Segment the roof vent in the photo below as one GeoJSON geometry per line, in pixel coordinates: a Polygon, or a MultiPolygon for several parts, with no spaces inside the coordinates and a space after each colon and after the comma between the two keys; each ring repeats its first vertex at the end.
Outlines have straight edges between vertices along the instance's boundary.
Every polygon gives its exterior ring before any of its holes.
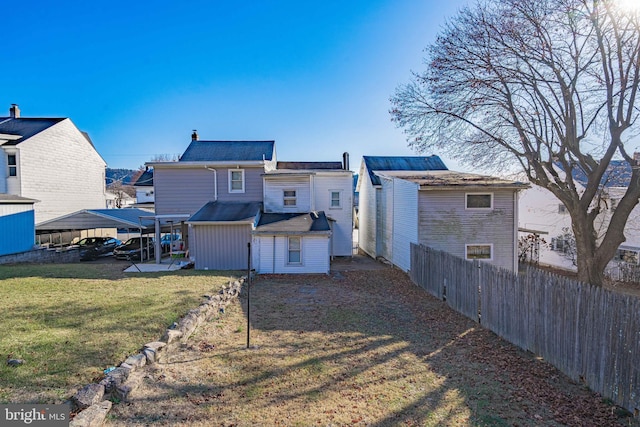
{"type": "Polygon", "coordinates": [[[20,118],[20,110],[17,104],[12,104],[9,110],[11,119],[12,118],[20,118]]]}
{"type": "Polygon", "coordinates": [[[194,129],[192,135],[191,134],[192,141],[197,141],[199,140],[199,136],[197,132],[198,131],[194,129]]]}

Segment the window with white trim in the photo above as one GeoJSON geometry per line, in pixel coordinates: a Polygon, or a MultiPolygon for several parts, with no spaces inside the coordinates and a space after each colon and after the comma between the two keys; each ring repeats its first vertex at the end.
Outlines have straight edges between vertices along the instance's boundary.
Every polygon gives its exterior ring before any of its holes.
{"type": "Polygon", "coordinates": [[[10,178],[11,177],[16,177],[17,175],[17,156],[14,154],[9,154],[7,157],[8,170],[10,178]]]}
{"type": "Polygon", "coordinates": [[[242,169],[229,169],[229,193],[245,193],[245,187],[244,170],[242,169]]]}
{"type": "Polygon", "coordinates": [[[331,199],[330,200],[330,208],[341,208],[341,192],[339,191],[331,190],[330,195],[331,199]]]}
{"type": "Polygon", "coordinates": [[[466,209],[492,209],[493,205],[493,193],[466,193],[466,209]]]}
{"type": "Polygon", "coordinates": [[[465,255],[466,259],[472,260],[476,259],[481,260],[492,260],[492,244],[466,244],[465,247],[465,255]]]}
{"type": "Polygon", "coordinates": [[[297,204],[297,197],[296,190],[284,190],[283,193],[283,203],[284,207],[295,207],[297,204]]]}
{"type": "Polygon", "coordinates": [[[288,238],[288,264],[301,264],[301,237],[297,236],[292,236],[288,238]]]}

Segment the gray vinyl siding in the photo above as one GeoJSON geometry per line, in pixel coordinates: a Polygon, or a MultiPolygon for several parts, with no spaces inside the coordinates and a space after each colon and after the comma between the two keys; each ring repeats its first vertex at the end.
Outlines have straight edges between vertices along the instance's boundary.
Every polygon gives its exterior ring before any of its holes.
{"type": "Polygon", "coordinates": [[[310,176],[303,177],[271,178],[267,177],[265,180],[264,205],[265,212],[283,212],[302,213],[312,211],[311,205],[310,176]],[[284,206],[283,198],[285,190],[296,190],[296,207],[284,206]]]}
{"type": "Polygon", "coordinates": [[[165,214],[193,214],[208,202],[215,201],[215,183],[217,174],[217,196],[219,201],[261,201],[263,196],[262,168],[244,168],[245,180],[245,193],[228,193],[228,168],[216,168],[216,173],[203,167],[196,168],[168,168],[156,167],[154,171],[154,184],[156,213],[160,215],[165,214]]]}
{"type": "Polygon", "coordinates": [[[251,234],[252,228],[250,224],[242,224],[238,225],[194,225],[192,229],[191,244],[192,254],[195,258],[195,268],[199,270],[246,270],[248,261],[248,243],[251,242],[251,234]]]}
{"type": "Polygon", "coordinates": [[[492,264],[503,268],[512,270],[514,265],[514,247],[517,236],[514,236],[514,190],[488,190],[476,191],[483,193],[493,192],[493,210],[465,210],[465,194],[472,191],[458,190],[424,191],[419,191],[419,243],[465,258],[465,244],[493,244],[492,264]]]}
{"type": "Polygon", "coordinates": [[[393,240],[392,263],[405,271],[409,271],[411,262],[410,255],[410,249],[411,243],[418,243],[418,186],[413,183],[398,179],[393,179],[393,200],[394,207],[393,226],[393,240]]]}

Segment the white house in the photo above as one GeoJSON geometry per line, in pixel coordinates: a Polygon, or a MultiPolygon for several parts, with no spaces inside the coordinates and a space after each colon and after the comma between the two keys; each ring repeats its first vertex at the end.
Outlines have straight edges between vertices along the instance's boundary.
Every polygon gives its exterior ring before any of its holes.
{"type": "Polygon", "coordinates": [[[253,233],[254,239],[256,271],[260,273],[328,273],[330,268],[330,258],[336,256],[352,256],[352,227],[353,221],[352,196],[353,174],[348,168],[346,153],[343,162],[277,162],[276,169],[264,173],[264,187],[263,212],[253,233]]]}
{"type": "Polygon", "coordinates": [[[105,184],[105,162],[96,150],[87,134],[80,131],[69,118],[23,118],[17,105],[11,105],[9,117],[0,117],[0,193],[38,200],[34,207],[35,224],[83,209],[102,208],[106,207],[105,184]]]}
{"type": "Polygon", "coordinates": [[[517,271],[517,242],[518,192],[529,185],[494,177],[444,170],[444,165],[437,156],[387,159],[364,157],[360,172],[360,228],[363,238],[361,248],[372,257],[382,257],[407,272],[410,268],[410,243],[423,244],[469,260],[478,259],[509,270],[517,271]],[[409,169],[383,170],[375,168],[419,167],[421,162],[427,169],[419,170],[409,169]],[[375,216],[369,212],[375,206],[375,216]]]}
{"type": "MultiPolygon", "coordinates": [[[[572,232],[570,215],[561,201],[549,191],[538,186],[533,186],[523,192],[519,200],[520,210],[519,224],[521,237],[536,235],[544,240],[534,257],[534,261],[547,265],[575,271],[576,268],[571,251],[571,240],[572,232]]],[[[631,170],[627,163],[623,161],[613,160],[610,165],[602,180],[601,214],[596,220],[596,229],[604,229],[619,200],[623,197],[631,175],[631,170]]],[[[618,252],[613,261],[622,261],[638,264],[640,260],[640,206],[636,206],[630,215],[625,228],[625,236],[626,240],[619,248],[618,252]]],[[[586,177],[578,172],[574,172],[573,179],[578,192],[582,192],[586,183],[586,177]]],[[[558,167],[558,172],[561,176],[564,172],[558,167]]],[[[633,155],[640,160],[640,154],[636,153],[633,155]]]]}

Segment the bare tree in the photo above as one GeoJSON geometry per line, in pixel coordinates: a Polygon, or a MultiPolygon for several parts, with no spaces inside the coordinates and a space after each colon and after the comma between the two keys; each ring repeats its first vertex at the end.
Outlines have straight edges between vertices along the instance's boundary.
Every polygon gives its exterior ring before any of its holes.
{"type": "Polygon", "coordinates": [[[640,49],[639,12],[619,7],[615,0],[480,0],[476,5],[462,9],[445,25],[434,44],[427,48],[426,71],[415,74],[411,82],[399,88],[391,99],[393,120],[408,134],[409,145],[421,151],[435,148],[468,164],[483,164],[498,169],[517,163],[531,182],[550,190],[566,207],[572,219],[572,230],[576,240],[578,275],[581,280],[602,285],[605,266],[625,239],[624,226],[640,195],[640,170],[625,143],[637,130],[638,109],[636,100],[640,76],[640,49]],[[595,222],[601,214],[604,179],[612,159],[622,159],[632,170],[630,182],[602,234],[598,234],[595,222]],[[576,171],[581,171],[588,179],[583,189],[573,178],[576,171]]]}

